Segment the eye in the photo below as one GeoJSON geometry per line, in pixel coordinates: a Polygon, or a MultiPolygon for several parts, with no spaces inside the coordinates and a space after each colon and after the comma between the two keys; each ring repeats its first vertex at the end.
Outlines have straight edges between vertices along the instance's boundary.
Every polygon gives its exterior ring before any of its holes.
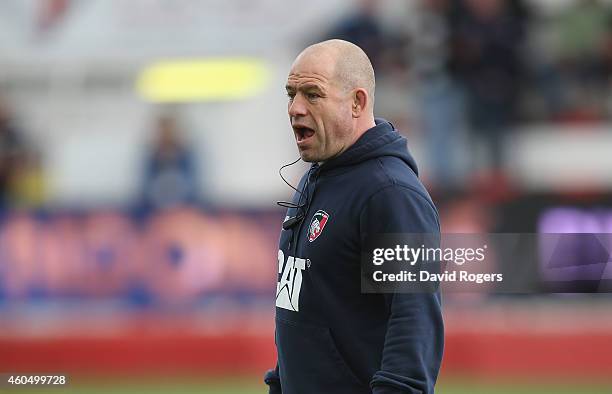
{"type": "Polygon", "coordinates": [[[306,96],[309,100],[313,100],[318,98],[320,97],[319,94],[315,93],[314,93],[310,92],[312,93],[307,93],[306,96]]]}
{"type": "Polygon", "coordinates": [[[293,92],[287,92],[287,95],[290,101],[292,101],[294,99],[295,95],[295,93],[293,92]]]}

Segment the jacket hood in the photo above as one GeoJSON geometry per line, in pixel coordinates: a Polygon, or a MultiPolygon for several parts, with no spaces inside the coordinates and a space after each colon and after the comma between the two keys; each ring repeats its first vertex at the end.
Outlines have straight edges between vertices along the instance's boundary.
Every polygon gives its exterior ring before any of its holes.
{"type": "Polygon", "coordinates": [[[418,171],[416,163],[412,156],[408,151],[406,138],[399,134],[392,124],[386,120],[377,118],[375,121],[376,125],[367,131],[350,147],[340,155],[322,164],[320,172],[325,172],[335,168],[354,165],[367,160],[384,156],[394,156],[403,160],[418,176],[418,171]]]}

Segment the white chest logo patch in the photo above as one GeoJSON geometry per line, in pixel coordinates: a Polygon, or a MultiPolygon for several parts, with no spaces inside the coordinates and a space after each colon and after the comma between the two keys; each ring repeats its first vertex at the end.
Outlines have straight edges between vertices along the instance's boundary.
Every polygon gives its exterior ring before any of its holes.
{"type": "Polygon", "coordinates": [[[314,215],[309,226],[309,230],[308,237],[309,242],[312,242],[317,239],[322,232],[329,219],[329,214],[322,210],[318,210],[314,215]]]}
{"type": "Polygon", "coordinates": [[[301,258],[296,258],[292,256],[288,256],[286,264],[285,261],[283,252],[279,249],[278,254],[279,275],[281,273],[281,277],[277,284],[276,299],[276,306],[282,308],[292,311],[299,312],[299,300],[302,282],[302,273],[306,268],[306,260],[301,258]]]}

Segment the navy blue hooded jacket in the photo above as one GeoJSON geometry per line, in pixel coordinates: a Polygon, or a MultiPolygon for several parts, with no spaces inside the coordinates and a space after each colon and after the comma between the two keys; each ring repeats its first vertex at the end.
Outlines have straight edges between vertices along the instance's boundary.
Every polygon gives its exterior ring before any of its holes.
{"type": "Polygon", "coordinates": [[[314,164],[301,180],[294,201],[304,207],[288,209],[287,216],[292,217],[305,211],[304,220],[281,233],[278,254],[279,273],[276,302],[276,342],[278,361],[276,368],[266,374],[265,381],[270,387],[270,393],[297,394],[433,393],[443,353],[443,326],[439,293],[396,294],[361,294],[360,252],[365,239],[372,234],[397,233],[439,233],[438,213],[427,192],[417,177],[417,167],[407,148],[406,140],[388,122],[377,119],[376,126],[367,131],[356,143],[340,155],[319,166],[314,164]]]}

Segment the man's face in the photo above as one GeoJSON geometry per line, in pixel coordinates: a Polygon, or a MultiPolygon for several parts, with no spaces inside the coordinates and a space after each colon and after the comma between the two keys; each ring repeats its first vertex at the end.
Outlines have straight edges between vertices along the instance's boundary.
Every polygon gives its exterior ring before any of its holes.
{"type": "Polygon", "coordinates": [[[321,51],[315,53],[305,52],[297,58],[293,65],[289,74],[286,87],[289,98],[288,107],[288,114],[294,133],[301,158],[308,162],[320,162],[328,160],[340,154],[348,147],[348,143],[353,133],[351,92],[345,92],[334,73],[335,60],[331,54],[321,51]]]}

